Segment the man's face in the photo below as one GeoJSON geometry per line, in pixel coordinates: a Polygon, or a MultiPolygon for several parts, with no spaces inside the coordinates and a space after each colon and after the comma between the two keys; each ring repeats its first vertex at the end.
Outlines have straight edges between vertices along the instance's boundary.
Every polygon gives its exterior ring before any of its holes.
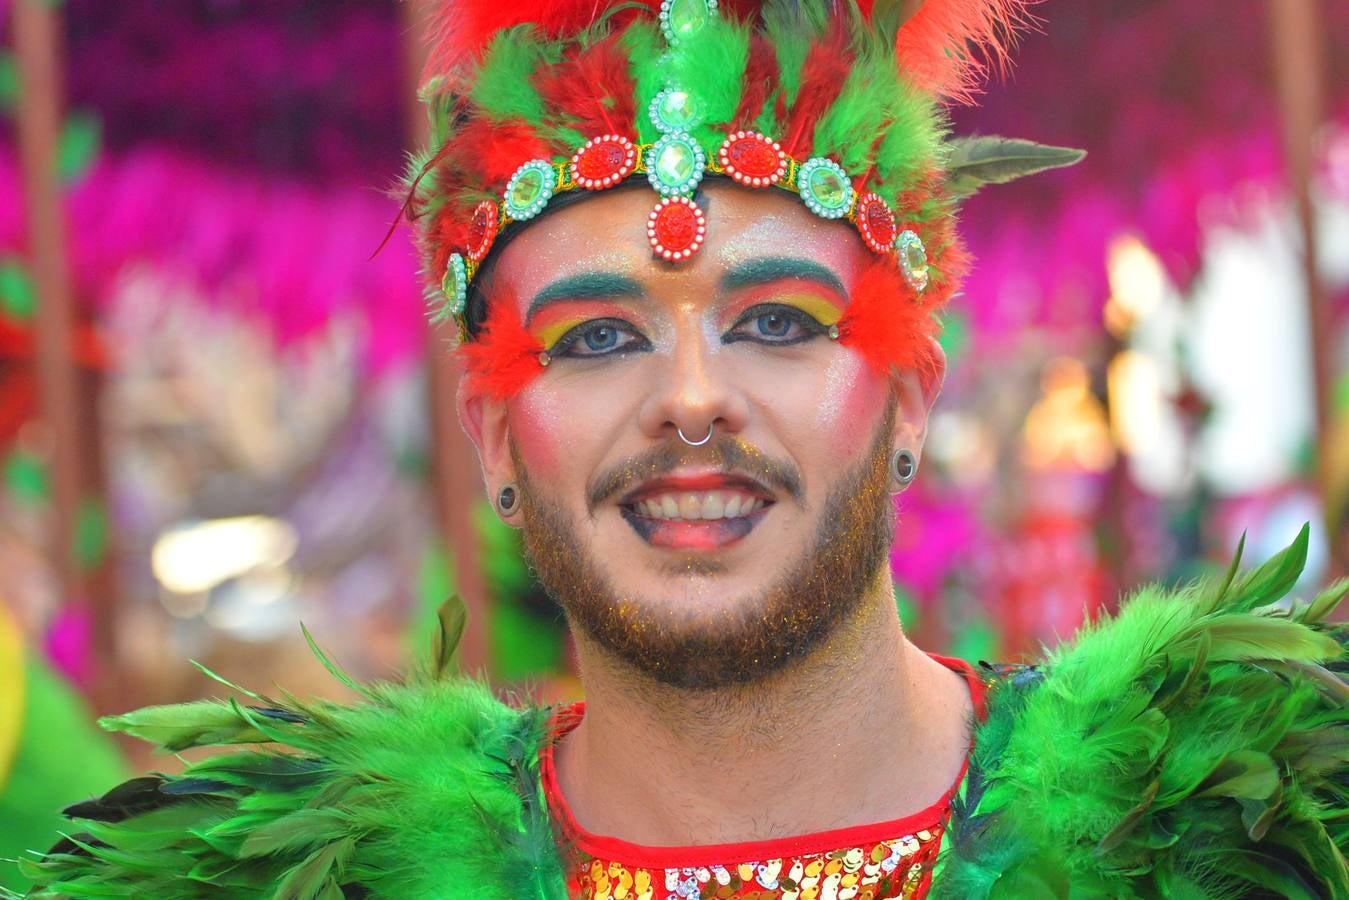
{"type": "Polygon", "coordinates": [[[481,450],[489,490],[513,481],[521,484],[526,545],[541,579],[586,636],[637,668],[670,683],[697,689],[753,680],[807,653],[855,608],[885,562],[891,515],[885,459],[895,446],[919,449],[928,398],[912,376],[883,377],[827,332],[846,308],[852,283],[873,257],[847,224],[822,220],[783,193],[712,184],[705,186],[708,241],[692,259],[676,266],[654,259],[642,226],[655,198],[650,190],[616,189],[553,212],[525,229],[503,249],[486,292],[490,303],[516,303],[528,330],[549,347],[550,367],[504,404],[465,390],[461,411],[481,450]]]}

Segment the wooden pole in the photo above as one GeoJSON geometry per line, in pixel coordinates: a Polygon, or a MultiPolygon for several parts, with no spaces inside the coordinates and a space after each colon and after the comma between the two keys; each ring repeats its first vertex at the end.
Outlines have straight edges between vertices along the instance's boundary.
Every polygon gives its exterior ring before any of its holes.
{"type": "Polygon", "coordinates": [[[73,553],[74,524],[81,486],[79,461],[84,437],[80,416],[77,366],[71,351],[74,320],[71,284],[68,269],[60,185],[56,162],[63,117],[61,65],[63,51],[57,6],[43,0],[13,0],[12,22],[20,88],[17,104],[18,127],[29,254],[38,300],[35,315],[35,337],[40,415],[49,448],[53,494],[49,551],[64,602],[84,598],[82,578],[73,553]]]}
{"type": "MultiPolygon", "coordinates": [[[[1299,227],[1303,239],[1302,260],[1310,328],[1316,411],[1317,482],[1323,506],[1332,482],[1333,396],[1332,382],[1333,334],[1329,298],[1318,269],[1318,232],[1311,183],[1313,173],[1315,136],[1324,123],[1326,66],[1325,59],[1325,34],[1320,0],[1269,0],[1274,66],[1282,117],[1283,141],[1290,185],[1295,202],[1299,227]]],[[[1346,573],[1346,560],[1338,557],[1332,561],[1332,575],[1346,573]]],[[[1329,534],[1332,553],[1342,552],[1343,542],[1334,534],[1329,534]]]]}
{"type": "MultiPolygon", "coordinates": [[[[428,410],[432,483],[437,521],[454,563],[456,588],[468,611],[468,623],[459,650],[462,667],[468,672],[490,675],[492,668],[489,643],[490,605],[480,559],[480,548],[473,522],[473,508],[484,497],[476,451],[459,424],[455,401],[460,373],[450,353],[446,328],[429,327],[427,341],[428,410]]],[[[428,119],[417,94],[426,55],[423,29],[426,0],[408,0],[402,4],[405,14],[405,86],[407,133],[411,146],[422,147],[428,139],[428,119]]]]}

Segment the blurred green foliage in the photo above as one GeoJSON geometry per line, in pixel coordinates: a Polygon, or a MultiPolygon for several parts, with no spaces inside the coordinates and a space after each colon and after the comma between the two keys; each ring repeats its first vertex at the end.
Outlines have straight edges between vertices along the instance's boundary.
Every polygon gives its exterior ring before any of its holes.
{"type": "Polygon", "coordinates": [[[31,278],[20,260],[13,256],[0,258],[0,312],[15,320],[28,320],[34,315],[37,302],[36,292],[31,278]]]}

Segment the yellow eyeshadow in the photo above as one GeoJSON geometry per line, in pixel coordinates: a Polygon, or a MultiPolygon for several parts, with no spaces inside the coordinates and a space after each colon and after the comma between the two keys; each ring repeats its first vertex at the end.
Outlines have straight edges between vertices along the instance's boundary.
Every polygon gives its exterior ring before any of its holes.
{"type": "Polygon", "coordinates": [[[835,304],[817,294],[806,292],[798,294],[790,294],[777,296],[773,302],[795,307],[808,314],[826,327],[837,324],[843,316],[843,311],[835,304]]]}
{"type": "Polygon", "coordinates": [[[535,336],[547,351],[552,349],[556,342],[574,327],[586,321],[591,317],[584,316],[576,316],[562,319],[541,327],[536,331],[535,336]]]}

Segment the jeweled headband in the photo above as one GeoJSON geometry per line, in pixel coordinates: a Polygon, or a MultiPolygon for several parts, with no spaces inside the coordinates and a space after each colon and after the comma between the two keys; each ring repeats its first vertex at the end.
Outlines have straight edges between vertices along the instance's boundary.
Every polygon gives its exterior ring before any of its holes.
{"type": "Polygon", "coordinates": [[[1075,162],[1080,153],[1018,141],[949,138],[943,102],[968,101],[986,64],[1000,60],[1030,0],[775,0],[763,3],[709,0],[524,2],[447,1],[437,17],[429,77],[422,94],[432,117],[431,149],[410,165],[410,208],[417,219],[433,320],[455,320],[470,373],[507,397],[548,366],[548,348],[528,333],[512,303],[469,303],[475,279],[507,230],[543,214],[557,197],[643,181],[653,190],[653,209],[641,227],[656,257],[674,266],[696,255],[706,236],[707,222],[694,197],[705,176],[722,176],[750,190],[790,190],[814,215],[850,222],[878,260],[829,334],[856,347],[878,366],[912,365],[935,328],[934,315],[956,288],[966,263],[954,226],[955,202],[981,185],[1075,162]]]}

